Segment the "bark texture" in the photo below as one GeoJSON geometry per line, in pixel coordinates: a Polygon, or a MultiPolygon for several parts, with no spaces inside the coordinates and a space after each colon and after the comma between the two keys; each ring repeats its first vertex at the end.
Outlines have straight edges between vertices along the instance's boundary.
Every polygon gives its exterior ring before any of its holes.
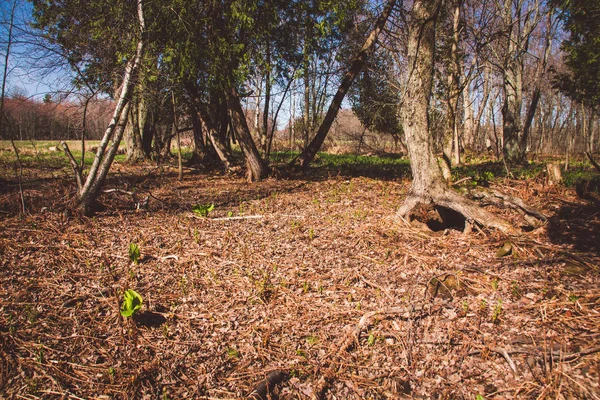
{"type": "Polygon", "coordinates": [[[231,114],[232,121],[236,131],[238,140],[246,161],[249,181],[256,181],[264,179],[268,173],[268,168],[262,159],[252,137],[241,105],[239,97],[235,89],[231,88],[227,93],[227,104],[231,114]]]}
{"type": "Polygon", "coordinates": [[[93,209],[100,191],[118,148],[120,142],[123,136],[129,110],[131,93],[135,84],[136,74],[140,67],[141,62],[145,47],[145,23],[143,9],[143,0],[137,0],[138,20],[140,31],[140,39],[137,45],[135,55],[131,62],[127,64],[121,87],[121,92],[110,123],[106,130],[95,156],[94,160],[84,184],[77,196],[77,202],[85,214],[89,214],[93,209]],[[107,149],[110,141],[111,146],[107,149]]]}
{"type": "Polygon", "coordinates": [[[435,50],[435,19],[442,1],[415,0],[409,24],[408,55],[408,66],[406,83],[407,89],[400,111],[402,119],[413,176],[413,182],[407,199],[397,212],[401,218],[408,218],[410,212],[420,204],[433,204],[457,211],[470,221],[474,221],[485,226],[496,228],[506,233],[515,233],[514,229],[506,222],[490,214],[472,202],[450,189],[444,181],[435,155],[431,136],[429,130],[429,120],[428,111],[432,88],[435,50]]]}

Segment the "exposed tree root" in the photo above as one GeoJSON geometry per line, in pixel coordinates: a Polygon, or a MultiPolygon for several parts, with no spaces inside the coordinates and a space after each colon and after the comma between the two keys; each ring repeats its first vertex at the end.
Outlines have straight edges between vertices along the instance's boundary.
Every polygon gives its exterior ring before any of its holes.
{"type": "MultiPolygon", "coordinates": [[[[457,212],[463,216],[469,222],[473,222],[484,227],[496,229],[506,234],[515,235],[520,232],[505,220],[490,213],[474,202],[447,188],[432,188],[427,194],[421,195],[410,193],[408,197],[398,211],[397,215],[405,220],[411,220],[410,214],[414,210],[421,204],[429,205],[432,204],[439,210],[440,207],[457,212]]],[[[445,217],[441,211],[442,219],[445,217]]]]}
{"type": "Polygon", "coordinates": [[[494,205],[501,208],[509,208],[524,212],[528,215],[532,216],[543,222],[547,221],[547,217],[539,211],[525,204],[523,200],[519,198],[501,193],[495,190],[484,191],[482,190],[477,190],[470,193],[473,197],[482,201],[484,205],[494,205]]]}

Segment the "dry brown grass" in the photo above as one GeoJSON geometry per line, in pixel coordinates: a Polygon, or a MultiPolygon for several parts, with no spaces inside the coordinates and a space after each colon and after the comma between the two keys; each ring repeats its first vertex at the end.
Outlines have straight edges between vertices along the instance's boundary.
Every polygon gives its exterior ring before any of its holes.
{"type": "MultiPolygon", "coordinates": [[[[199,398],[239,398],[247,395],[269,373],[278,369],[291,374],[280,390],[282,398],[378,399],[383,398],[541,398],[600,398],[600,368],[599,215],[597,209],[578,200],[571,192],[534,183],[505,182],[506,187],[550,215],[550,224],[514,239],[476,230],[467,236],[458,231],[426,232],[395,223],[391,217],[405,196],[409,181],[336,176],[326,179],[289,178],[247,185],[242,179],[219,175],[189,174],[179,183],[173,170],[118,166],[108,186],[151,192],[150,210],[136,212],[128,197],[115,193],[100,198],[108,209],[92,219],[68,215],[62,211],[74,185],[65,177],[36,181],[26,186],[27,216],[17,216],[19,202],[14,183],[5,183],[0,196],[0,398],[199,398]],[[135,321],[124,321],[119,314],[121,292],[132,287],[145,298],[142,312],[135,321]],[[209,218],[197,218],[191,211],[192,204],[216,204],[209,218]],[[138,243],[143,257],[139,265],[132,265],[126,252],[130,243],[138,243]],[[509,239],[513,244],[513,255],[497,258],[496,251],[509,239]],[[262,216],[254,219],[227,219],[227,215],[262,216]]],[[[520,216],[505,214],[518,225],[520,216]]]]}

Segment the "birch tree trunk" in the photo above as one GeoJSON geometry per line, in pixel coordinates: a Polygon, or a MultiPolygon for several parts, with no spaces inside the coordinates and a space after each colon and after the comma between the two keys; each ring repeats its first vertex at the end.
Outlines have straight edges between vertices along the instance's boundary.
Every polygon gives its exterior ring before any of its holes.
{"type": "Polygon", "coordinates": [[[77,197],[77,203],[85,214],[89,214],[93,209],[100,191],[121,141],[129,112],[130,96],[134,85],[137,72],[139,69],[145,46],[145,25],[143,9],[143,0],[137,0],[138,21],[140,38],[137,45],[134,58],[127,64],[121,88],[121,92],[110,123],[106,130],[102,140],[99,146],[90,170],[82,187],[79,191],[77,197]],[[107,150],[107,148],[110,141],[110,146],[107,150]]]}

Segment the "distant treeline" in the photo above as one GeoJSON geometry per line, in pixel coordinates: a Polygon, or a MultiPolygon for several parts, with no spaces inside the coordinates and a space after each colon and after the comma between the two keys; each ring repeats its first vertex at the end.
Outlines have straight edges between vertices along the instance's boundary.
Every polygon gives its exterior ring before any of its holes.
{"type": "MultiPolygon", "coordinates": [[[[48,96],[42,101],[28,98],[23,96],[13,96],[5,100],[5,120],[3,124],[3,132],[0,132],[0,138],[4,139],[25,140],[73,140],[82,138],[83,128],[84,102],[70,101],[54,102],[48,96]]],[[[85,124],[85,138],[95,140],[100,139],[109,123],[114,105],[113,101],[108,99],[93,99],[88,103],[85,124]]]]}

